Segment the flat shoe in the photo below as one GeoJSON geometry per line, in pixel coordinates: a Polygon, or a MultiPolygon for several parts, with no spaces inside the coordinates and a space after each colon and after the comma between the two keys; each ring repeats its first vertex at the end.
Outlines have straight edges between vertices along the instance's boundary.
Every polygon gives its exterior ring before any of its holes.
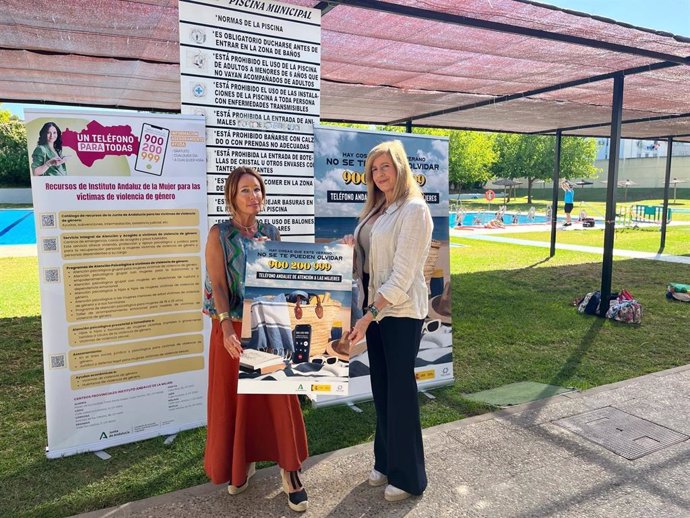
{"type": "Polygon", "coordinates": [[[399,501],[409,498],[411,494],[405,491],[394,486],[389,484],[385,489],[384,496],[385,500],[392,502],[399,501]]]}
{"type": "Polygon", "coordinates": [[[368,481],[369,485],[373,487],[377,487],[386,484],[388,481],[387,476],[381,473],[374,468],[369,475],[368,481]]]}
{"type": "Polygon", "coordinates": [[[308,498],[306,490],[302,486],[296,472],[288,472],[281,468],[281,478],[283,491],[288,495],[288,505],[293,511],[302,512],[306,511],[308,508],[308,498]],[[294,473],[293,486],[299,486],[302,488],[290,493],[290,476],[294,473]]]}
{"type": "Polygon", "coordinates": [[[238,487],[231,484],[228,485],[228,493],[232,495],[237,495],[245,491],[248,487],[250,478],[256,473],[256,462],[251,462],[247,470],[247,474],[246,479],[244,484],[238,487]]]}

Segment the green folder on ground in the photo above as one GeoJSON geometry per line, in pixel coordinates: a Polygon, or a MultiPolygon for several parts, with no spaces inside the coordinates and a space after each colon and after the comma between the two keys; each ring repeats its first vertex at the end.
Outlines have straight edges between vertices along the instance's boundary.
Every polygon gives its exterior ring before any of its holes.
{"type": "Polygon", "coordinates": [[[510,384],[501,386],[497,388],[469,394],[463,394],[464,398],[489,404],[495,406],[510,406],[547,398],[556,395],[568,392],[572,392],[574,389],[534,382],[517,382],[510,384]]]}

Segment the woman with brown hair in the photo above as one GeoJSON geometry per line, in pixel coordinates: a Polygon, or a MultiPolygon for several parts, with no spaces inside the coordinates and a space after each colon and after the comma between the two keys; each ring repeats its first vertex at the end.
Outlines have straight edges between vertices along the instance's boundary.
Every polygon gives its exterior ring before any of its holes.
{"type": "Polygon", "coordinates": [[[40,131],[37,146],[32,153],[32,160],[31,169],[34,176],[65,176],[67,173],[65,162],[68,157],[64,156],[62,152],[62,133],[59,127],[53,122],[47,122],[42,127],[40,131]]]}
{"type": "Polygon", "coordinates": [[[240,341],[242,312],[244,296],[245,246],[253,240],[281,240],[276,227],[256,219],[265,201],[265,185],[259,173],[254,168],[238,167],[229,174],[225,186],[225,197],[230,219],[213,226],[209,233],[206,249],[207,278],[205,283],[204,310],[213,320],[212,325],[209,360],[208,409],[207,437],[204,464],[207,475],[215,483],[229,483],[228,492],[236,496],[248,487],[249,479],[255,472],[255,461],[275,461],[280,465],[283,490],[288,494],[288,504],[294,511],[305,511],[308,506],[307,494],[300,481],[299,474],[302,463],[308,456],[306,432],[298,398],[294,395],[237,394],[239,363],[242,347],[240,341]]]}

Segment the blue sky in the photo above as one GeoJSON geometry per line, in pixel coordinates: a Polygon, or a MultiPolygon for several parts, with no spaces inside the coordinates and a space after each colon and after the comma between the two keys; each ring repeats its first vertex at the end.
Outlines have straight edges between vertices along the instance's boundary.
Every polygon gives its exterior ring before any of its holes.
{"type": "MultiPolygon", "coordinates": [[[[601,16],[640,27],[669,32],[673,34],[690,38],[690,0],[537,0],[543,3],[563,8],[601,16]]],[[[9,110],[23,118],[23,109],[26,105],[11,103],[3,103],[1,107],[9,110]]],[[[43,104],[37,107],[48,107],[43,104]]]]}
{"type": "Polygon", "coordinates": [[[601,16],[640,27],[664,31],[681,36],[690,37],[690,0],[537,0],[538,2],[548,4],[567,9],[601,16]]]}

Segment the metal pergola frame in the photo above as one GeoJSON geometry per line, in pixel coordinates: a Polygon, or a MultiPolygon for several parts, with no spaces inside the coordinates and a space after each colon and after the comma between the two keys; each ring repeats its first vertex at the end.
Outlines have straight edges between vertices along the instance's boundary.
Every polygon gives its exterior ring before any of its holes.
{"type": "MultiPolygon", "coordinates": [[[[612,272],[612,255],[615,233],[616,190],[621,132],[622,127],[628,124],[690,118],[690,113],[683,113],[622,120],[624,77],[682,66],[690,66],[690,56],[680,56],[664,52],[580,36],[460,15],[377,0],[326,0],[317,2],[314,7],[321,10],[322,17],[343,6],[374,11],[411,18],[536,39],[542,41],[567,44],[653,60],[648,64],[581,78],[476,102],[418,114],[410,117],[388,121],[389,125],[404,125],[407,132],[411,132],[413,125],[432,127],[449,127],[442,124],[424,124],[424,119],[445,115],[532,97],[547,93],[609,80],[613,81],[611,120],[597,123],[577,126],[559,127],[536,132],[526,131],[520,132],[526,134],[555,135],[557,145],[554,160],[552,217],[551,222],[551,257],[555,254],[558,183],[560,172],[560,158],[562,137],[570,136],[603,136],[584,133],[575,135],[568,135],[573,132],[610,126],[611,149],[608,172],[606,206],[605,238],[602,265],[601,293],[606,295],[610,291],[612,272]]],[[[654,137],[626,135],[627,138],[658,139],[668,139],[668,144],[664,188],[664,210],[661,226],[661,240],[659,252],[663,251],[665,244],[669,190],[672,156],[673,135],[658,135],[654,137]]],[[[579,15],[583,14],[525,0],[515,0],[525,4],[579,15]]],[[[138,58],[118,58],[119,60],[171,65],[173,62],[138,58]]],[[[493,128],[452,126],[452,129],[501,132],[493,128]]],[[[26,103],[32,102],[78,106],[84,105],[77,103],[21,100],[26,103]]],[[[33,54],[63,55],[58,51],[32,49],[33,54]]],[[[361,120],[330,119],[326,118],[322,120],[338,122],[366,122],[361,120]]],[[[676,138],[690,138],[690,133],[676,134],[676,138]]],[[[641,31],[659,35],[656,31],[635,27],[641,31]]],[[[675,37],[677,41],[690,42],[687,38],[675,37]]],[[[174,112],[178,110],[156,109],[161,112],[174,112]]],[[[607,309],[603,303],[599,310],[600,314],[607,309]]],[[[127,106],[107,106],[102,106],[127,109],[127,106]]],[[[97,57],[89,54],[75,54],[80,56],[97,57]]],[[[380,121],[370,124],[387,124],[380,121]]],[[[456,91],[438,93],[462,93],[456,91]]],[[[13,103],[17,99],[6,99],[13,103]]],[[[130,109],[143,109],[138,106],[130,109]]]]}
{"type": "MultiPolygon", "coordinates": [[[[613,251],[615,236],[616,192],[622,124],[627,124],[690,117],[690,113],[656,116],[622,121],[623,105],[624,77],[684,65],[690,65],[690,57],[684,58],[668,54],[576,36],[488,21],[380,1],[366,0],[328,0],[317,5],[324,15],[340,5],[344,5],[404,16],[429,20],[498,32],[523,35],[550,41],[556,41],[655,59],[659,62],[644,66],[635,67],[575,80],[460,106],[429,112],[406,118],[389,121],[387,125],[405,125],[407,132],[411,132],[414,122],[418,120],[488,106],[572,87],[607,80],[613,80],[611,121],[594,124],[559,128],[529,134],[556,135],[553,180],[551,222],[550,257],[555,255],[561,148],[563,132],[610,126],[610,146],[607,185],[605,227],[600,291],[602,295],[597,315],[604,317],[609,308],[609,296],[611,289],[613,269],[613,251]]],[[[668,145],[665,173],[663,209],[659,254],[663,251],[665,244],[669,190],[671,171],[673,136],[658,136],[667,139],[668,145]]],[[[483,131],[473,127],[471,131],[483,131]]]]}

